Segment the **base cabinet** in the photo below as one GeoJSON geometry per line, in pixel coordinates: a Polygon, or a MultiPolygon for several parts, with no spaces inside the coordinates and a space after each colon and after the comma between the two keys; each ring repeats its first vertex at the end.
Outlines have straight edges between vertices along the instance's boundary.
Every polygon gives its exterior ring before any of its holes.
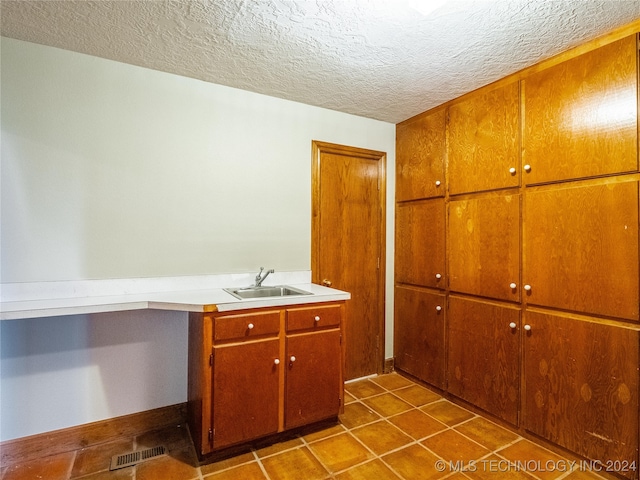
{"type": "Polygon", "coordinates": [[[196,449],[201,457],[217,450],[251,441],[287,430],[338,416],[343,407],[343,377],[344,355],[342,336],[342,322],[344,301],[301,306],[228,313],[189,314],[188,421],[196,449]]]}

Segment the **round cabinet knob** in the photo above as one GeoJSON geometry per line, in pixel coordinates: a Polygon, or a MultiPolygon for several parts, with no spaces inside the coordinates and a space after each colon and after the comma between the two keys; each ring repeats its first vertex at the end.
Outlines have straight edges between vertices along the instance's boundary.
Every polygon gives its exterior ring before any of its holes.
{"type": "Polygon", "coordinates": [[[441,184],[441,183],[438,179],[435,183],[436,187],[440,186],[441,184]]]}
{"type": "Polygon", "coordinates": [[[435,278],[439,280],[440,279],[442,278],[442,275],[439,273],[438,272],[435,276],[435,278]]]}
{"type": "Polygon", "coordinates": [[[330,280],[326,279],[325,278],[322,282],[323,285],[327,287],[331,287],[332,283],[330,280]]]}
{"type": "Polygon", "coordinates": [[[443,308],[439,305],[435,307],[436,311],[440,312],[442,309],[443,308]]]}
{"type": "Polygon", "coordinates": [[[320,321],[320,316],[315,316],[314,319],[315,323],[316,322],[320,321]]]}
{"type": "Polygon", "coordinates": [[[509,326],[511,329],[515,329],[517,325],[516,324],[515,322],[511,322],[509,325],[509,326]]]}
{"type": "Polygon", "coordinates": [[[531,331],[531,326],[527,324],[525,324],[523,328],[524,328],[525,331],[531,331]]]}
{"type": "Polygon", "coordinates": [[[254,328],[254,324],[253,323],[249,323],[247,327],[250,330],[254,328]]]}
{"type": "Polygon", "coordinates": [[[516,168],[512,167],[509,170],[510,174],[515,174],[516,172],[516,168]]]}
{"type": "Polygon", "coordinates": [[[525,164],[527,165],[523,165],[525,166],[523,167],[526,172],[530,172],[531,170],[531,166],[529,164],[525,164]]]}
{"type": "Polygon", "coordinates": [[[524,290],[528,292],[531,291],[532,288],[531,285],[526,284],[525,286],[524,284],[524,290]]]}
{"type": "Polygon", "coordinates": [[[511,284],[509,285],[511,289],[515,289],[517,287],[516,283],[512,282],[513,283],[509,283],[511,284]]]}
{"type": "Polygon", "coordinates": [[[296,361],[296,357],[295,356],[291,356],[290,358],[290,362],[294,362],[296,361]]]}
{"type": "Polygon", "coordinates": [[[275,365],[279,365],[280,361],[279,359],[275,359],[274,362],[275,365]]]}

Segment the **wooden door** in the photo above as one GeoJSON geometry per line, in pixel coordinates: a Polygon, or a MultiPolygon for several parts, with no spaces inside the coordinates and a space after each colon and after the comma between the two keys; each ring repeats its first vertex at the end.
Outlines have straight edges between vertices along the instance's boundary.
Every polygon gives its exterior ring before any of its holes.
{"type": "Polygon", "coordinates": [[[530,184],[588,177],[623,172],[638,171],[637,148],[638,144],[637,105],[637,51],[636,34],[528,76],[523,82],[524,96],[523,162],[526,166],[524,175],[525,183],[530,184]]]}
{"type": "Polygon", "coordinates": [[[280,368],[274,361],[279,358],[279,339],[275,338],[269,340],[224,346],[214,347],[213,388],[213,448],[217,449],[267,435],[278,431],[279,423],[279,388],[280,368]]]}
{"type": "Polygon", "coordinates": [[[384,153],[318,142],[313,141],[312,279],[313,283],[324,284],[351,293],[351,299],[346,302],[344,323],[346,342],[345,379],[351,379],[382,372],[384,361],[385,232],[385,180],[386,157],[384,153]]]}
{"type": "Polygon", "coordinates": [[[518,82],[514,82],[499,88],[478,94],[473,94],[467,99],[459,103],[452,104],[449,108],[449,132],[448,153],[449,191],[451,195],[468,192],[474,192],[518,186],[520,177],[519,92],[518,82]]]}
{"type": "Polygon", "coordinates": [[[638,180],[612,183],[593,183],[561,188],[541,188],[527,191],[525,198],[524,240],[525,246],[523,282],[531,288],[526,293],[527,303],[589,313],[617,317],[638,321],[639,305],[638,180]]]}
{"type": "Polygon", "coordinates": [[[449,204],[448,240],[449,244],[449,287],[454,291],[516,302],[520,301],[520,290],[519,286],[520,270],[520,195],[489,195],[477,196],[461,200],[452,200],[449,204]]]}
{"type": "Polygon", "coordinates": [[[342,385],[341,364],[342,360],[339,329],[327,331],[292,335],[288,335],[286,339],[285,415],[284,424],[286,429],[308,424],[328,418],[337,417],[341,407],[342,397],[342,385]]]}
{"type": "MultiPolygon", "coordinates": [[[[638,462],[638,351],[640,338],[636,329],[540,312],[526,311],[524,323],[531,327],[524,340],[524,356],[526,385],[525,426],[527,430],[588,458],[608,462],[638,462]]],[[[621,467],[616,472],[637,478],[634,471],[623,472],[621,467]]]]}
{"type": "Polygon", "coordinates": [[[395,290],[395,314],[394,335],[395,367],[441,389],[445,387],[444,379],[445,353],[445,295],[417,288],[398,286],[395,290]]]}
{"type": "Polygon", "coordinates": [[[446,190],[444,173],[445,145],[445,108],[436,111],[396,126],[396,201],[402,201],[444,196],[446,190]]]}
{"type": "Polygon", "coordinates": [[[448,319],[448,369],[447,376],[449,392],[516,426],[518,425],[518,417],[520,370],[519,354],[520,308],[513,306],[503,305],[451,296],[449,300],[448,319]]]}
{"type": "Polygon", "coordinates": [[[444,199],[433,199],[424,201],[400,203],[396,205],[396,212],[395,277],[396,283],[403,283],[444,289],[446,284],[445,273],[445,204],[444,199]]]}

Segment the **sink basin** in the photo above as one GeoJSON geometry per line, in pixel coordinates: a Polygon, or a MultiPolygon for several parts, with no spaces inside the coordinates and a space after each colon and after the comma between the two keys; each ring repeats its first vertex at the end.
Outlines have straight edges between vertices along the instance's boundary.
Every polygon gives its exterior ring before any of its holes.
{"type": "Polygon", "coordinates": [[[289,286],[283,285],[281,286],[267,286],[255,287],[233,288],[226,288],[223,290],[240,299],[249,299],[273,297],[280,297],[300,295],[310,295],[312,293],[289,286]]]}

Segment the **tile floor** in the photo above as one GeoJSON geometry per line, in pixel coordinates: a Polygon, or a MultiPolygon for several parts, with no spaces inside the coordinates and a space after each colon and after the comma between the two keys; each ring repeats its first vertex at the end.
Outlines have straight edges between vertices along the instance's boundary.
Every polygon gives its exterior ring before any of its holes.
{"type": "Polygon", "coordinates": [[[182,425],[115,441],[94,447],[43,458],[32,462],[2,467],[2,480],[60,479],[107,480],[307,480],[324,479],[347,480],[481,479],[566,479],[570,480],[603,478],[574,465],[568,460],[446,400],[437,394],[394,373],[346,384],[345,412],[339,423],[311,433],[293,435],[276,444],[253,448],[230,458],[199,466],[187,429],[182,425]],[[168,455],[113,472],[109,471],[110,457],[133,450],[151,447],[161,444],[169,449],[168,455]]]}

